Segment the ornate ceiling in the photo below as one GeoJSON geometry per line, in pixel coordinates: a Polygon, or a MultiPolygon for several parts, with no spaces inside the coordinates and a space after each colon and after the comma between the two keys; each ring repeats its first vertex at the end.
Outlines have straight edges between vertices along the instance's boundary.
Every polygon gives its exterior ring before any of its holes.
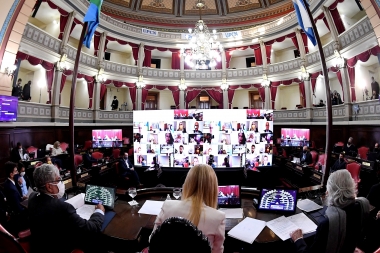
{"type": "MultiPolygon", "coordinates": [[[[199,18],[199,12],[195,5],[198,0],[104,0],[102,8],[102,12],[106,14],[130,24],[161,30],[167,30],[179,32],[187,31],[188,28],[193,28],[194,24],[199,18]]],[[[251,27],[277,19],[285,15],[294,10],[293,5],[291,0],[203,0],[205,6],[202,12],[202,19],[211,27],[220,30],[239,30],[251,27]]]]}

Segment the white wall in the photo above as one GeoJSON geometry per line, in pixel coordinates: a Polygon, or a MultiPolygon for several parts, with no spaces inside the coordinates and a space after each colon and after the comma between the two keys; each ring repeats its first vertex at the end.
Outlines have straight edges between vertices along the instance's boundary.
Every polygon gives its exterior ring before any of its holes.
{"type": "Polygon", "coordinates": [[[132,54],[133,53],[129,53],[117,51],[109,49],[105,50],[110,53],[111,53],[110,60],[112,62],[120,63],[123,64],[134,65],[134,60],[132,54]]]}
{"type": "Polygon", "coordinates": [[[252,90],[242,89],[237,89],[239,90],[235,90],[235,93],[232,102],[232,108],[234,107],[238,107],[239,109],[243,109],[243,107],[249,107],[249,91],[253,91],[252,90]]]}
{"type": "Polygon", "coordinates": [[[39,103],[40,102],[44,104],[48,101],[49,97],[48,96],[47,90],[46,73],[45,69],[41,67],[40,67],[34,71],[29,70],[21,68],[17,77],[17,79],[21,78],[22,80],[22,84],[23,88],[24,86],[28,81],[32,81],[31,90],[31,102],[39,103]],[[40,98],[40,87],[41,89],[41,101],[40,98]]]}
{"type": "Polygon", "coordinates": [[[250,57],[254,57],[254,55],[250,56],[240,56],[236,57],[232,56],[230,62],[229,68],[231,69],[234,68],[238,69],[239,68],[246,68],[246,58],[250,57]]]}
{"type": "MultiPolygon", "coordinates": [[[[175,105],[174,99],[171,91],[169,90],[163,90],[159,92],[159,96],[158,101],[159,99],[158,109],[162,110],[169,109],[171,105],[175,105]]],[[[157,91],[159,90],[153,89],[151,90],[153,91],[157,91]]]]}
{"type": "Polygon", "coordinates": [[[340,95],[343,102],[344,102],[345,99],[343,95],[343,90],[341,85],[340,84],[338,79],[336,78],[331,78],[330,81],[330,87],[332,91],[336,90],[340,95]]]}
{"type": "MultiPolygon", "coordinates": [[[[84,79],[77,79],[76,91],[75,96],[75,107],[81,109],[88,109],[89,101],[87,83],[84,79]]],[[[69,107],[70,105],[70,97],[72,84],[71,79],[70,81],[66,81],[66,82],[61,94],[61,106],[64,106],[69,107]]],[[[95,97],[95,92],[94,95],[95,97]]],[[[93,104],[94,106],[94,101],[93,104]]]]}
{"type": "Polygon", "coordinates": [[[125,103],[126,101],[127,105],[127,109],[130,110],[134,109],[133,108],[133,104],[132,104],[129,92],[129,89],[125,87],[119,88],[117,88],[113,86],[109,86],[108,88],[107,86],[107,91],[105,97],[105,110],[111,110],[111,104],[114,97],[116,95],[119,102],[119,108],[121,108],[121,105],[125,103]],[[110,89],[111,87],[111,91],[110,89]]]}
{"type": "Polygon", "coordinates": [[[58,20],[54,20],[49,24],[48,24],[44,30],[49,34],[52,36],[56,38],[58,38],[58,37],[60,33],[60,29],[59,18],[58,20]]]}
{"type": "Polygon", "coordinates": [[[291,110],[296,108],[296,105],[298,105],[301,103],[300,98],[299,85],[297,84],[293,84],[288,86],[280,85],[277,89],[276,99],[275,102],[275,109],[279,111],[282,107],[286,107],[286,108],[291,110]]]}
{"type": "MultiPolygon", "coordinates": [[[[372,75],[379,84],[380,76],[380,67],[378,63],[370,66],[364,66],[362,62],[360,61],[359,60],[355,67],[355,80],[356,100],[359,101],[363,101],[363,89],[367,88],[369,98],[372,94],[371,81],[372,83],[372,75]],[[373,75],[370,73],[374,73],[373,75]]],[[[373,57],[375,56],[370,56],[373,57]]]]}
{"type": "Polygon", "coordinates": [[[172,69],[171,64],[171,58],[167,58],[155,57],[152,56],[152,59],[161,59],[161,64],[160,69],[172,69]]]}
{"type": "Polygon", "coordinates": [[[272,52],[271,56],[274,55],[274,58],[271,57],[271,63],[282,62],[290,60],[295,59],[294,54],[294,50],[296,50],[296,47],[292,47],[281,50],[277,50],[273,52],[272,52]],[[272,58],[274,61],[272,62],[272,58]]]}
{"type": "Polygon", "coordinates": [[[324,79],[321,75],[316,81],[315,92],[315,98],[314,96],[312,97],[313,101],[313,104],[318,104],[321,99],[323,100],[326,105],[326,95],[325,88],[324,79]]]}
{"type": "MultiPolygon", "coordinates": [[[[92,39],[90,49],[86,48],[88,47],[83,46],[82,48],[82,52],[86,53],[92,56],[94,56],[94,44],[92,39]]],[[[72,46],[76,49],[78,48],[79,41],[72,37],[69,37],[69,39],[68,44],[72,46]]]]}
{"type": "MultiPolygon", "coordinates": [[[[190,104],[189,102],[189,108],[192,106],[197,106],[197,99],[199,98],[195,98],[190,104]]],[[[215,106],[219,105],[217,102],[210,97],[211,101],[211,105],[209,106],[215,106]]],[[[173,99],[173,103],[170,105],[174,105],[174,97],[173,99]]],[[[169,107],[170,109],[170,106],[169,107]]]]}

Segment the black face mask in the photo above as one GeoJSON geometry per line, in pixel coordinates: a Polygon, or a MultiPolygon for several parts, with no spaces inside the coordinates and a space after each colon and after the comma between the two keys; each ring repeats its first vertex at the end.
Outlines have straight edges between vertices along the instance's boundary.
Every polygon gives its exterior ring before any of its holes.
{"type": "Polygon", "coordinates": [[[303,153],[307,153],[307,150],[304,150],[303,153]]]}
{"type": "Polygon", "coordinates": [[[344,161],[344,158],[341,158],[339,159],[341,163],[342,162],[344,161]]]}

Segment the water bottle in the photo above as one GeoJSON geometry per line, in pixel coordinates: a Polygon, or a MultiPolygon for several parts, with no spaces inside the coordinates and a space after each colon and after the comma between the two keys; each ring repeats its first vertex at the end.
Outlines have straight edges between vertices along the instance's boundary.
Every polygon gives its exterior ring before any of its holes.
{"type": "Polygon", "coordinates": [[[166,200],[171,200],[170,194],[167,194],[166,200]]]}

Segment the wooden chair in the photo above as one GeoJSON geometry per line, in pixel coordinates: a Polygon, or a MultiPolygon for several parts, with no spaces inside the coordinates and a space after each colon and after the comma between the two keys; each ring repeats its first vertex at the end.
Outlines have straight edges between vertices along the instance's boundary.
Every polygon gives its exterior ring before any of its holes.
{"type": "Polygon", "coordinates": [[[318,153],[317,152],[313,150],[314,151],[310,151],[312,158],[312,164],[311,164],[308,166],[314,167],[315,163],[316,164],[318,156],[318,153]]]}
{"type": "Polygon", "coordinates": [[[323,154],[319,154],[318,159],[314,167],[316,170],[319,170],[320,166],[326,165],[325,164],[325,158],[326,154],[324,152],[323,154]]]}
{"type": "Polygon", "coordinates": [[[75,153],[74,159],[74,163],[76,167],[77,167],[83,163],[83,159],[82,155],[76,154],[75,153]]]}
{"type": "Polygon", "coordinates": [[[99,160],[103,158],[103,153],[99,152],[93,152],[92,155],[93,158],[99,160]]]}
{"type": "Polygon", "coordinates": [[[121,150],[119,149],[113,149],[113,155],[114,159],[118,159],[120,156],[120,154],[121,150]]]}
{"type": "Polygon", "coordinates": [[[344,143],[342,142],[338,142],[334,145],[336,146],[340,146],[343,147],[344,145],[344,143]]]}
{"type": "Polygon", "coordinates": [[[23,231],[18,234],[19,238],[16,238],[11,234],[0,224],[0,252],[24,253],[29,253],[30,251],[30,244],[28,239],[30,238],[30,230],[23,231]]]}
{"type": "Polygon", "coordinates": [[[358,149],[358,154],[359,154],[361,159],[365,159],[365,160],[367,159],[367,155],[369,151],[369,148],[364,146],[363,146],[359,148],[358,149]]]}
{"type": "Polygon", "coordinates": [[[39,149],[35,148],[37,147],[31,146],[27,148],[26,151],[28,154],[33,153],[34,153],[34,157],[30,157],[30,159],[36,159],[37,157],[37,150],[39,149]]]}
{"type": "Polygon", "coordinates": [[[83,150],[84,149],[85,150],[93,148],[92,147],[92,141],[90,140],[86,141],[85,142],[83,150]]]}

